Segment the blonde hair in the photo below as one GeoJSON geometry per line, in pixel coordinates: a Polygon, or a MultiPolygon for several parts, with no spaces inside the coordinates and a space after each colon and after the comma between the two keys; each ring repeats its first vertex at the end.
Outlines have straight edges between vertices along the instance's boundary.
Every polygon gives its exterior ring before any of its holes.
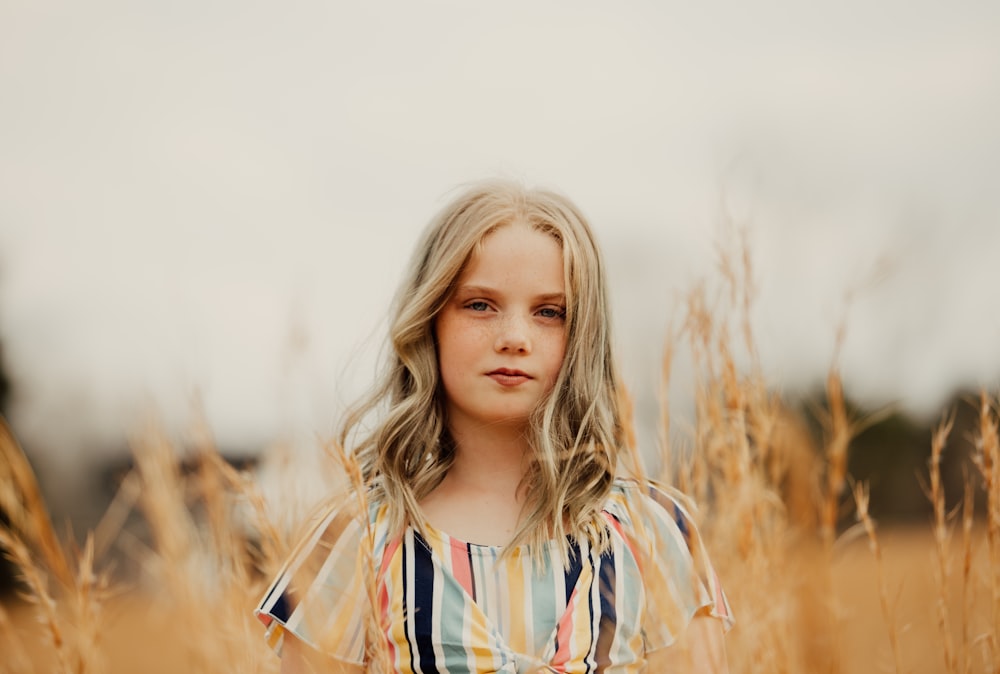
{"type": "Polygon", "coordinates": [[[521,485],[527,497],[522,523],[508,547],[529,543],[538,550],[545,541],[573,536],[603,547],[606,543],[606,528],[600,511],[611,488],[625,440],[618,395],[619,375],[613,358],[604,264],[587,220],[567,198],[549,191],[525,188],[509,181],[491,181],[475,184],[460,194],[431,221],[422,237],[395,301],[389,334],[391,350],[381,379],[371,393],[348,413],[339,437],[343,446],[354,451],[374,498],[387,503],[390,528],[400,529],[408,522],[423,530],[417,503],[437,486],[454,460],[454,445],[448,434],[434,336],[434,322],[470,257],[489,233],[506,224],[522,223],[553,236],[561,243],[567,300],[565,356],[555,384],[531,416],[529,440],[533,453],[521,485]],[[380,418],[369,432],[361,429],[372,415],[380,418]],[[348,440],[362,436],[351,448],[348,440]]]}

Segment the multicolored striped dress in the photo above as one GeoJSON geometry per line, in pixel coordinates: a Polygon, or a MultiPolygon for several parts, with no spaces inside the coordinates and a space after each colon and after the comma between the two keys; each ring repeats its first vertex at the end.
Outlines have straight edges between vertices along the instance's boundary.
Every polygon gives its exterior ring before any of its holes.
{"type": "Polygon", "coordinates": [[[617,479],[604,509],[611,543],[601,552],[584,543],[571,542],[568,566],[555,540],[537,555],[527,546],[514,548],[501,558],[502,548],[460,541],[425,524],[425,536],[412,527],[393,537],[387,527],[385,505],[371,504],[368,522],[342,511],[329,512],[300,545],[258,606],[256,614],[266,627],[269,643],[279,652],[288,632],[336,660],[364,666],[373,652],[369,634],[384,635],[383,655],[399,673],[466,672],[577,672],[630,673],[642,671],[646,653],[670,645],[696,612],[706,607],[730,627],[731,611],[682,499],[663,490],[617,479]]]}

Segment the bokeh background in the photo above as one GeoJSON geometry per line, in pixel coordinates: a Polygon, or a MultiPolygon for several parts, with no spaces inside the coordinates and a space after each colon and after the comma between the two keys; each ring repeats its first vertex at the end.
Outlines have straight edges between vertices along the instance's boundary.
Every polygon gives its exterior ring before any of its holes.
{"type": "MultiPolygon", "coordinates": [[[[500,175],[568,193],[590,217],[608,256],[622,365],[636,401],[640,440],[655,454],[660,362],[690,290],[715,275],[720,251],[746,241],[753,260],[753,323],[765,379],[790,401],[807,409],[835,362],[858,414],[879,413],[858,439],[852,469],[873,480],[873,512],[887,518],[921,517],[928,509],[914,473],[926,467],[930,425],[961,403],[967,392],[997,387],[1000,367],[1000,4],[845,0],[837,3],[751,2],[188,2],[0,1],[0,328],[4,412],[41,479],[54,518],[84,529],[94,523],[113,492],[113,475],[129,462],[128,440],[152,414],[174,433],[205,421],[224,455],[247,460],[280,442],[307,458],[334,429],[340,410],[371,383],[394,287],[422,226],[462,182],[500,175]]],[[[692,368],[682,351],[674,361],[670,395],[679,435],[692,408],[692,368]]]]}

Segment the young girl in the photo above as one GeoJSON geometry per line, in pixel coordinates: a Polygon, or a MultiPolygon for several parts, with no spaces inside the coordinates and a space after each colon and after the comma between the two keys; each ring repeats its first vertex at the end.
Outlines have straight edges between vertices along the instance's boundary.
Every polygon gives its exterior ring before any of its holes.
{"type": "Polygon", "coordinates": [[[641,672],[727,672],[721,632],[731,621],[729,608],[682,501],[640,478],[626,441],[612,347],[604,268],[594,236],[580,211],[563,196],[504,182],[488,182],[464,191],[429,224],[399,293],[390,330],[392,352],[384,377],[371,396],[348,415],[340,440],[358,458],[366,484],[365,507],[333,507],[301,544],[256,610],[287,672],[641,672]]]}

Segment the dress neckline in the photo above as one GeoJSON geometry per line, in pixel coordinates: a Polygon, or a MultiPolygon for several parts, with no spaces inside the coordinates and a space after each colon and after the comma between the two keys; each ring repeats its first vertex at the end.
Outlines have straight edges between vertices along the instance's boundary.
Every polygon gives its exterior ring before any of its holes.
{"type": "MultiPolygon", "coordinates": [[[[531,546],[527,543],[512,547],[503,545],[493,545],[473,542],[463,540],[435,527],[425,518],[423,522],[423,528],[426,533],[427,537],[464,551],[470,551],[485,556],[497,557],[509,548],[512,552],[521,554],[530,552],[531,546]]],[[[414,530],[418,535],[420,531],[414,530]]]]}
{"type": "MultiPolygon", "coordinates": [[[[422,520],[423,530],[428,537],[456,549],[473,552],[479,555],[497,557],[509,548],[515,556],[531,554],[532,546],[529,542],[513,547],[502,545],[493,545],[473,542],[464,540],[450,534],[436,527],[424,516],[422,520]]],[[[620,478],[616,478],[613,483],[611,492],[600,511],[615,518],[616,509],[613,504],[616,496],[625,491],[630,482],[620,478]]],[[[543,545],[550,551],[559,544],[555,539],[547,539],[543,545]]],[[[419,527],[413,527],[415,534],[419,535],[420,531],[419,527]]]]}

